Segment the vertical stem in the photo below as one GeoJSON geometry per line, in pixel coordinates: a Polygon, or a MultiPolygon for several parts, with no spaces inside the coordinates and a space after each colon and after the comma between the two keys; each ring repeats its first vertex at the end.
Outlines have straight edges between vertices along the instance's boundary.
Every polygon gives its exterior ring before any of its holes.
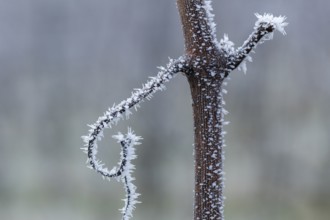
{"type": "Polygon", "coordinates": [[[200,56],[205,57],[211,55],[215,55],[217,52],[214,46],[214,37],[212,34],[212,30],[209,24],[205,8],[201,7],[201,6],[205,5],[205,0],[177,0],[177,4],[181,20],[185,42],[185,49],[187,55],[200,56]]]}
{"type": "Polygon", "coordinates": [[[191,62],[191,73],[186,73],[190,86],[193,103],[193,107],[195,132],[195,183],[194,220],[224,220],[223,211],[224,204],[223,189],[223,136],[222,132],[223,116],[222,99],[221,90],[223,70],[226,64],[225,57],[218,49],[212,27],[212,23],[208,9],[206,5],[206,0],[177,0],[178,7],[181,19],[185,41],[185,46],[186,54],[189,58],[191,62]]]}
{"type": "Polygon", "coordinates": [[[195,185],[194,220],[201,220],[211,219],[216,220],[224,220],[223,211],[224,202],[223,191],[224,184],[223,181],[223,136],[222,132],[223,116],[223,107],[222,109],[223,98],[221,92],[221,88],[222,80],[210,77],[208,78],[202,77],[188,76],[193,102],[195,142],[195,185]]]}

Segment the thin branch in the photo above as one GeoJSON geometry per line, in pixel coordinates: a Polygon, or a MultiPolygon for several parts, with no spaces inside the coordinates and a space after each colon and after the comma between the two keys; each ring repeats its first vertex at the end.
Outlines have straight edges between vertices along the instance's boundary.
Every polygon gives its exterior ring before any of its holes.
{"type": "Polygon", "coordinates": [[[104,166],[104,164],[96,157],[98,149],[97,141],[101,141],[105,128],[111,128],[112,125],[117,124],[120,119],[122,119],[124,114],[128,118],[131,113],[130,109],[133,107],[137,108],[139,103],[143,101],[145,98],[150,99],[155,92],[159,90],[163,90],[165,88],[164,83],[169,81],[176,73],[189,71],[187,63],[184,57],[181,57],[170,61],[166,68],[160,66],[160,71],[156,77],[151,77],[150,81],[143,85],[142,89],[137,89],[132,93],[131,97],[114,106],[104,113],[93,125],[90,125],[89,135],[82,137],[85,144],[83,149],[86,154],[87,152],[87,163],[89,168],[93,169],[109,180],[112,178],[116,178],[124,183],[126,194],[125,206],[122,210],[123,216],[123,220],[128,220],[132,215],[132,210],[134,209],[134,205],[137,203],[136,199],[138,195],[135,191],[136,187],[131,183],[134,178],[130,175],[135,166],[131,164],[131,160],[136,158],[134,147],[135,145],[139,144],[140,137],[134,135],[134,134],[130,129],[126,135],[119,134],[114,136],[122,145],[121,158],[118,169],[115,167],[110,170],[104,166]]]}
{"type": "Polygon", "coordinates": [[[241,64],[243,64],[243,71],[246,72],[245,61],[246,57],[249,61],[253,61],[249,55],[250,52],[257,47],[258,44],[262,44],[266,40],[272,40],[274,31],[277,30],[284,35],[286,34],[284,27],[288,25],[285,21],[286,17],[282,16],[276,17],[270,14],[259,15],[261,14],[255,14],[258,19],[254,26],[254,30],[243,44],[243,45],[235,50],[233,48],[233,43],[226,39],[221,42],[228,48],[226,50],[228,59],[227,63],[227,67],[225,76],[228,76],[229,72],[237,68],[241,64]]]}
{"type": "Polygon", "coordinates": [[[130,161],[136,158],[135,150],[134,146],[140,144],[138,141],[141,140],[141,137],[136,136],[131,129],[128,129],[128,132],[125,136],[120,133],[112,137],[116,138],[120,142],[122,146],[121,157],[120,167],[117,172],[119,178],[120,176],[122,182],[123,182],[126,194],[125,205],[121,210],[123,215],[123,220],[127,220],[131,217],[136,204],[138,203],[137,199],[140,194],[136,193],[136,186],[131,182],[135,179],[131,175],[135,166],[130,161]]]}

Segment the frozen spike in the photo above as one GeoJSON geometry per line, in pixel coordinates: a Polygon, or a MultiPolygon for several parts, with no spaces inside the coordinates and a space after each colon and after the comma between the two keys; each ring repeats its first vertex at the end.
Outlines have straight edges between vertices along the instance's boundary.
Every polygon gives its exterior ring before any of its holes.
{"type": "Polygon", "coordinates": [[[125,115],[127,120],[128,118],[129,120],[130,115],[132,115],[132,112],[130,110],[126,110],[125,115]]]}
{"type": "Polygon", "coordinates": [[[80,149],[83,151],[87,151],[88,149],[88,147],[81,147],[80,149]]]}
{"type": "Polygon", "coordinates": [[[90,139],[90,136],[81,136],[81,137],[85,143],[88,143],[90,139]]]}
{"type": "Polygon", "coordinates": [[[230,123],[230,121],[225,121],[224,120],[223,125],[229,125],[230,123]]]}
{"type": "Polygon", "coordinates": [[[94,124],[88,124],[87,126],[94,130],[96,127],[94,124]]]}
{"type": "Polygon", "coordinates": [[[166,71],[166,68],[162,66],[161,66],[157,67],[157,68],[162,71],[166,71]]]}
{"type": "Polygon", "coordinates": [[[247,61],[252,62],[253,62],[253,58],[249,55],[246,57],[247,61]]]}
{"type": "Polygon", "coordinates": [[[222,110],[223,114],[227,115],[229,112],[225,109],[223,108],[222,110]]]}

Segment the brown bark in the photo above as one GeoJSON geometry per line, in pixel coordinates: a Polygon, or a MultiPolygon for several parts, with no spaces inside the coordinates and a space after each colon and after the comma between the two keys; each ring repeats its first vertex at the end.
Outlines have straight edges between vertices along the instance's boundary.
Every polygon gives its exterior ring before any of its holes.
{"type": "MultiPolygon", "coordinates": [[[[198,6],[203,4],[204,0],[178,0],[177,3],[182,23],[185,42],[186,54],[189,55],[199,55],[204,56],[210,52],[205,49],[213,46],[212,41],[213,41],[211,33],[211,29],[207,23],[207,19],[202,19],[206,17],[206,11],[202,9],[197,9],[198,6]]],[[[211,54],[215,52],[213,49],[211,54]]]]}
{"type": "Polygon", "coordinates": [[[219,220],[223,219],[223,152],[223,144],[222,125],[223,121],[222,104],[222,96],[220,91],[222,81],[218,79],[211,80],[203,77],[188,77],[193,101],[194,124],[195,142],[195,190],[194,213],[194,220],[219,219],[219,220]]]}
{"type": "Polygon", "coordinates": [[[223,80],[221,76],[225,67],[224,57],[218,49],[214,39],[205,8],[199,6],[204,5],[204,0],[177,0],[178,7],[181,19],[185,42],[185,46],[186,54],[191,64],[191,72],[187,76],[190,86],[193,103],[195,143],[195,187],[194,210],[194,219],[198,220],[215,219],[220,220],[224,219],[223,214],[223,147],[222,130],[223,114],[221,88],[223,80]]]}

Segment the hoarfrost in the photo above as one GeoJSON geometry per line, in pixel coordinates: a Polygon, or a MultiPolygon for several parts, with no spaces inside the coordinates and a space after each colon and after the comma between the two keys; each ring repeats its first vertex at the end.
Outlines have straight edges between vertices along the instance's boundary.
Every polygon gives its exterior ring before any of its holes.
{"type": "Polygon", "coordinates": [[[255,24],[255,30],[256,30],[261,26],[265,26],[265,27],[269,25],[273,26],[273,27],[284,35],[286,35],[286,31],[284,29],[288,24],[289,23],[285,22],[286,18],[285,16],[280,16],[276,17],[269,13],[264,13],[264,15],[261,15],[257,13],[255,13],[255,15],[258,19],[256,23],[255,24]]]}
{"type": "Polygon", "coordinates": [[[145,98],[150,99],[155,92],[160,90],[164,90],[164,83],[168,81],[177,73],[183,70],[186,66],[185,59],[181,57],[176,60],[170,59],[169,63],[166,67],[162,67],[156,77],[151,77],[149,81],[142,86],[142,89],[136,89],[129,98],[121,102],[117,105],[114,105],[100,117],[98,119],[94,124],[88,126],[90,127],[88,135],[82,137],[84,143],[83,152],[87,154],[87,166],[92,169],[101,174],[103,178],[110,180],[110,178],[114,178],[123,183],[126,192],[125,205],[123,209],[121,210],[123,214],[123,220],[129,220],[132,216],[132,212],[138,202],[137,199],[139,195],[136,191],[136,187],[132,182],[134,179],[131,174],[135,168],[131,161],[136,158],[134,146],[140,144],[141,137],[135,135],[133,131],[129,128],[126,135],[119,133],[113,136],[121,145],[122,147],[120,155],[120,161],[118,164],[118,168],[115,167],[110,170],[104,166],[103,162],[97,159],[98,146],[96,142],[101,140],[105,129],[117,124],[122,119],[124,119],[124,114],[128,119],[131,113],[129,109],[133,107],[138,107],[138,104],[144,100],[145,98]]]}
{"type": "Polygon", "coordinates": [[[257,20],[255,24],[253,32],[243,44],[243,45],[235,50],[234,45],[230,40],[229,42],[228,36],[225,35],[223,39],[220,41],[220,45],[221,49],[227,53],[228,60],[227,65],[227,74],[231,71],[237,68],[245,73],[247,70],[246,65],[246,61],[252,62],[252,57],[248,54],[251,52],[260,44],[267,40],[272,40],[275,29],[284,35],[286,35],[285,27],[289,24],[285,22],[286,18],[285,16],[280,16],[276,17],[271,14],[267,13],[261,15],[256,13],[257,20]]]}
{"type": "MultiPolygon", "coordinates": [[[[221,86],[227,84],[223,79],[229,79],[227,74],[236,68],[246,73],[247,69],[246,64],[247,61],[252,62],[252,57],[248,54],[253,51],[257,45],[262,43],[266,40],[271,40],[276,29],[284,35],[286,34],[284,28],[289,24],[285,22],[286,17],[282,16],[276,17],[270,14],[261,15],[256,13],[257,20],[254,27],[254,31],[243,44],[242,46],[235,49],[234,44],[226,35],[218,42],[216,38],[216,25],[213,20],[214,16],[211,4],[212,0],[205,0],[193,5],[189,10],[188,14],[191,24],[192,37],[198,47],[193,48],[193,52],[197,50],[203,53],[215,51],[221,53],[226,63],[221,65],[214,65],[208,69],[210,76],[204,78],[200,72],[194,70],[194,74],[201,80],[197,85],[201,87],[201,91],[205,92],[206,86],[216,93],[209,94],[204,97],[209,104],[203,107],[204,113],[209,115],[203,116],[203,120],[208,119],[199,124],[208,130],[207,135],[202,136],[202,143],[207,145],[210,148],[203,160],[209,159],[213,163],[207,167],[206,177],[210,179],[200,183],[201,192],[206,191],[207,197],[203,198],[203,202],[208,203],[215,209],[212,213],[208,211],[204,213],[203,219],[216,219],[218,215],[223,216],[224,204],[224,197],[215,193],[220,191],[224,186],[225,175],[223,170],[224,150],[225,144],[223,126],[230,123],[223,120],[228,111],[224,107],[225,103],[222,96],[228,92],[221,86]],[[222,77],[219,85],[213,81],[218,76],[222,77]],[[211,188],[204,189],[210,184],[206,181],[212,181],[211,188]],[[212,110],[217,108],[216,115],[212,110]]],[[[190,72],[191,63],[196,70],[203,67],[208,63],[208,59],[202,56],[194,57],[188,65],[184,57],[174,60],[170,59],[169,64],[165,67],[159,67],[159,72],[156,77],[150,77],[150,80],[140,88],[133,91],[131,97],[110,108],[94,124],[89,125],[90,129],[87,136],[82,137],[85,144],[83,150],[88,156],[87,162],[89,168],[93,169],[107,179],[115,178],[119,181],[123,182],[126,193],[125,205],[122,211],[124,220],[130,219],[139,195],[136,191],[136,186],[131,182],[135,179],[131,175],[134,169],[134,165],[130,162],[136,158],[134,146],[140,144],[141,137],[136,136],[132,130],[128,129],[127,135],[119,133],[113,136],[122,146],[118,168],[115,167],[110,170],[104,166],[102,162],[96,158],[98,147],[97,142],[102,139],[104,129],[109,128],[117,123],[126,116],[127,120],[131,114],[130,108],[134,107],[136,111],[140,104],[144,99],[151,99],[153,94],[157,91],[161,91],[165,89],[164,83],[168,81],[178,72],[190,72]]],[[[201,166],[197,165],[197,170],[202,170],[201,166]]],[[[213,59],[213,64],[219,60],[213,59]]]]}

